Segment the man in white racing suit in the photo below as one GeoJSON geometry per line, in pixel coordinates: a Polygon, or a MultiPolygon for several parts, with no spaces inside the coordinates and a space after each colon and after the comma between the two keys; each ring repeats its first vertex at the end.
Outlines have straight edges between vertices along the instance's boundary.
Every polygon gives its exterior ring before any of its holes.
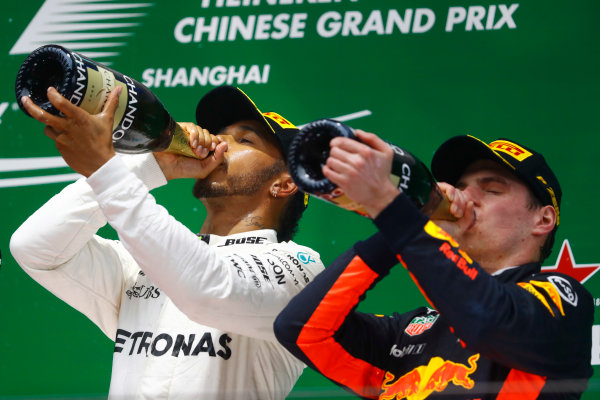
{"type": "Polygon", "coordinates": [[[115,157],[111,136],[112,120],[121,90],[111,92],[101,115],[91,115],[73,105],[52,88],[47,97],[66,117],[57,117],[43,112],[29,100],[24,103],[29,113],[47,126],[44,132],[55,141],[60,152],[72,168],[86,177],[66,187],[37,211],[13,234],[10,250],[25,272],[47,289],[92,320],[115,343],[109,399],[284,399],[305,367],[274,340],[272,322],[287,302],[324,268],[317,253],[290,240],[306,202],[305,194],[298,192],[285,167],[285,151],[295,127],[276,113],[261,113],[241,90],[228,86],[214,89],[201,99],[197,112],[198,125],[182,124],[189,135],[191,147],[203,160],[162,153],[115,157]],[[198,177],[194,190],[208,211],[199,236],[180,224],[148,192],[174,178],[198,177]],[[120,241],[107,240],[95,234],[107,222],[117,231],[120,241]]]}

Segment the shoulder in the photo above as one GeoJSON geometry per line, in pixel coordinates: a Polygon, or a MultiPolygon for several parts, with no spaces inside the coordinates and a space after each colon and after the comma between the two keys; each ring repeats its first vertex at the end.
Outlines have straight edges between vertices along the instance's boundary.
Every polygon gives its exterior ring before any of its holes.
{"type": "Polygon", "coordinates": [[[316,262],[320,263],[321,261],[319,253],[314,250],[310,248],[296,243],[292,241],[287,241],[285,242],[273,243],[267,246],[267,251],[274,251],[289,254],[296,258],[301,262],[305,264],[316,262]]]}
{"type": "Polygon", "coordinates": [[[554,303],[566,309],[576,309],[580,312],[586,310],[593,313],[593,299],[591,293],[576,279],[568,275],[556,272],[539,272],[533,274],[522,283],[532,285],[539,291],[541,290],[550,297],[554,303]]]}
{"type": "Polygon", "coordinates": [[[315,275],[324,269],[319,253],[308,247],[300,245],[292,241],[285,242],[273,243],[272,244],[265,246],[264,253],[272,256],[284,263],[290,263],[301,270],[306,269],[315,275]]]}
{"type": "Polygon", "coordinates": [[[575,295],[579,295],[591,298],[591,295],[587,289],[576,279],[566,274],[555,272],[539,272],[531,275],[527,280],[527,282],[547,282],[553,286],[562,297],[566,297],[571,302],[575,300],[575,295]]]}

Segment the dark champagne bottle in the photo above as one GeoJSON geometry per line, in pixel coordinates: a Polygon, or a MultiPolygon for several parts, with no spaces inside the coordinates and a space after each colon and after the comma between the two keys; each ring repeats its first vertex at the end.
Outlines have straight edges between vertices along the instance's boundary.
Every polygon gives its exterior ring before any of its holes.
{"type": "MultiPolygon", "coordinates": [[[[341,136],[358,140],[352,128],[335,120],[327,119],[320,119],[312,122],[304,126],[292,142],[288,155],[288,163],[291,176],[300,189],[319,198],[364,216],[369,216],[362,205],[354,202],[345,195],[342,190],[324,176],[322,171],[330,152],[329,141],[335,137],[341,136]]],[[[394,155],[390,179],[397,187],[407,194],[414,204],[424,213],[434,219],[454,219],[450,213],[447,199],[443,195],[427,167],[418,159],[408,152],[393,144],[387,143],[394,150],[394,155]]]]}
{"type": "Polygon", "coordinates": [[[23,111],[27,113],[21,101],[21,96],[29,96],[33,102],[45,111],[55,115],[61,114],[50,102],[47,96],[47,88],[53,85],[65,98],[93,115],[100,112],[111,90],[119,86],[123,87],[115,115],[113,129],[113,141],[116,152],[133,154],[154,151],[167,151],[191,157],[196,157],[188,143],[188,136],[181,126],[176,123],[161,102],[148,88],[130,77],[58,45],[45,45],[33,51],[22,64],[17,75],[15,89],[18,104],[23,111]]]}

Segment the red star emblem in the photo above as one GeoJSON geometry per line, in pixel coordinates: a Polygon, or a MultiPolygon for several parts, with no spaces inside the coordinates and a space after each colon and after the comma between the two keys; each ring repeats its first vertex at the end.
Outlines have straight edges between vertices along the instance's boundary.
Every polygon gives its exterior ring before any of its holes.
{"type": "Polygon", "coordinates": [[[600,269],[600,264],[576,264],[570,245],[566,238],[563,243],[555,265],[553,266],[546,266],[542,267],[542,272],[559,272],[570,276],[576,279],[581,283],[583,283],[587,280],[600,269]]]}

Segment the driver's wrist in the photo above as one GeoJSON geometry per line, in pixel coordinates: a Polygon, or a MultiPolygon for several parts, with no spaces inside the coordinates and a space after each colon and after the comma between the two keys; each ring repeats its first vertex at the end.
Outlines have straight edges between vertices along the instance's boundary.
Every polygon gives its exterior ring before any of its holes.
{"type": "Polygon", "coordinates": [[[374,200],[368,204],[364,206],[370,217],[374,219],[386,208],[390,205],[393,201],[401,192],[399,189],[391,185],[390,186],[386,186],[385,190],[374,194],[372,198],[374,200]]]}

